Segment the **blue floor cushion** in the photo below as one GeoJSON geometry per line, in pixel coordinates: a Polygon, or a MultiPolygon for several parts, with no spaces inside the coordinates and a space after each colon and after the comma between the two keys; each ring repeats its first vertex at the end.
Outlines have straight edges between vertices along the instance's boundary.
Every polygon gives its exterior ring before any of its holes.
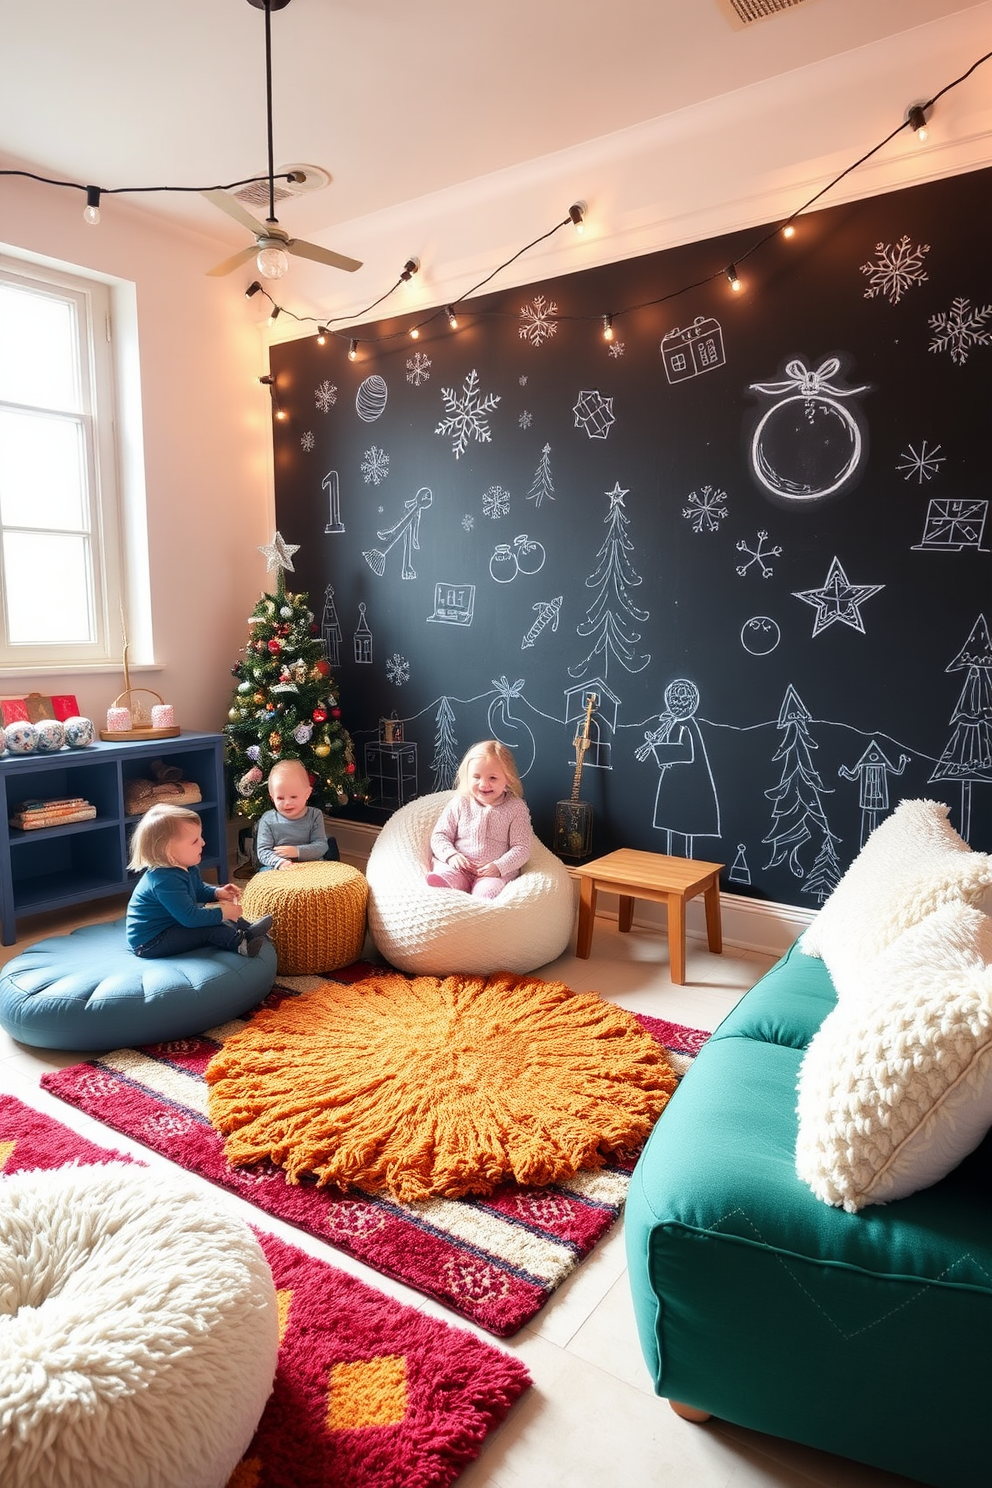
{"type": "Polygon", "coordinates": [[[269,993],[276,974],[276,951],[268,940],[255,958],[209,947],[173,958],[141,959],[127,949],[124,919],[81,927],[68,935],[45,939],[29,947],[7,964],[0,976],[0,1026],[19,1042],[38,1047],[93,1052],[166,1041],[199,1033],[246,1013],[269,993]]]}

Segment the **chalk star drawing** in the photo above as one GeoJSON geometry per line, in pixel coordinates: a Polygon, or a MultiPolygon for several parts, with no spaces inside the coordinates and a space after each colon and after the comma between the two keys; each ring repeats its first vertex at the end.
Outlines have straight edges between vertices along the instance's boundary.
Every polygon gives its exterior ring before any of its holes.
{"type": "Polygon", "coordinates": [[[473,530],[475,523],[474,515],[466,513],[461,520],[461,525],[466,532],[470,532],[473,530]]]}
{"type": "Polygon", "coordinates": [[[487,489],[482,498],[483,514],[491,519],[496,520],[508,514],[510,509],[510,493],[498,484],[494,484],[487,489]]]}
{"type": "Polygon", "coordinates": [[[419,351],[406,360],[407,373],[406,380],[418,388],[422,383],[430,378],[431,359],[419,351]]]}
{"type": "Polygon", "coordinates": [[[929,326],[936,333],[929,345],[929,351],[949,351],[952,361],[963,366],[973,346],[992,344],[992,328],[985,326],[984,322],[992,313],[992,303],[979,307],[972,307],[967,297],[955,297],[950,311],[937,313],[929,318],[929,326]]]}
{"type": "Polygon", "coordinates": [[[365,483],[377,486],[388,477],[390,461],[389,455],[382,449],[373,445],[364,452],[364,457],[361,463],[361,469],[365,483]]]}
{"type": "Polygon", "coordinates": [[[534,346],[539,346],[546,340],[555,336],[558,328],[556,317],[558,304],[554,301],[547,301],[543,295],[536,295],[531,302],[520,308],[519,338],[527,341],[534,346]]]}
{"type": "Polygon", "coordinates": [[[893,305],[914,285],[926,281],[929,275],[922,268],[925,255],[930,251],[930,244],[911,246],[909,235],[904,235],[897,244],[877,243],[875,249],[875,259],[860,266],[861,272],[870,276],[868,288],[864,291],[864,298],[886,297],[893,305]]]}
{"type": "Polygon", "coordinates": [[[904,480],[908,481],[915,475],[920,485],[938,473],[938,467],[945,462],[945,457],[939,454],[942,446],[938,444],[928,449],[927,441],[923,440],[918,451],[911,443],[905,451],[901,452],[900,458],[901,462],[895,468],[899,471],[905,471],[904,480]]]}
{"type": "Polygon", "coordinates": [[[328,413],[337,400],[338,388],[326,379],[315,388],[315,400],[318,411],[324,414],[328,413]]]}
{"type": "Polygon", "coordinates": [[[400,687],[410,679],[410,662],[398,653],[394,652],[386,661],[385,666],[388,682],[400,687]]]}
{"type": "Polygon", "coordinates": [[[682,513],[684,518],[691,521],[693,531],[697,533],[717,531],[721,520],[728,516],[728,510],[724,503],[728,494],[707,484],[702,486],[699,492],[692,491],[686,499],[687,504],[682,513]]]}
{"type": "Polygon", "coordinates": [[[449,435],[452,439],[452,449],[456,459],[461,457],[468,445],[470,439],[487,443],[492,441],[488,418],[500,400],[500,395],[489,393],[482,397],[479,389],[477,369],[473,369],[466,377],[460,394],[451,388],[443,388],[441,396],[449,414],[439,422],[434,432],[440,435],[449,435]]]}
{"type": "Polygon", "coordinates": [[[987,552],[981,545],[989,504],[988,499],[930,499],[924,533],[920,543],[914,545],[913,551],[940,550],[959,552],[966,548],[987,552]]]}
{"type": "Polygon", "coordinates": [[[590,438],[606,439],[615,419],[612,409],[613,401],[612,397],[605,398],[598,390],[581,390],[573,410],[576,428],[584,428],[590,438]]]}
{"type": "Polygon", "coordinates": [[[812,634],[813,638],[831,625],[840,622],[865,634],[865,628],[860,612],[860,606],[883,589],[885,585],[851,585],[839,560],[835,555],[832,561],[823,588],[804,591],[793,591],[793,596],[818,609],[812,634]]]}
{"type": "Polygon", "coordinates": [[[518,424],[521,429],[528,429],[531,425],[533,421],[533,416],[529,411],[525,410],[518,416],[518,424]]]}
{"type": "Polygon", "coordinates": [[[302,433],[300,440],[300,445],[304,452],[311,453],[315,446],[315,436],[311,430],[307,430],[302,433]]]}
{"type": "Polygon", "coordinates": [[[757,532],[755,549],[751,549],[745,540],[741,539],[736,545],[737,551],[749,554],[748,561],[736,566],[736,572],[743,577],[754,564],[758,565],[764,578],[771,577],[774,571],[772,567],[766,560],[773,557],[781,556],[783,549],[779,546],[765,548],[764,544],[767,540],[769,535],[767,531],[763,530],[757,532]]]}
{"type": "Polygon", "coordinates": [[[613,359],[618,359],[624,355],[625,351],[625,343],[621,341],[615,341],[610,344],[608,353],[613,359]]]}

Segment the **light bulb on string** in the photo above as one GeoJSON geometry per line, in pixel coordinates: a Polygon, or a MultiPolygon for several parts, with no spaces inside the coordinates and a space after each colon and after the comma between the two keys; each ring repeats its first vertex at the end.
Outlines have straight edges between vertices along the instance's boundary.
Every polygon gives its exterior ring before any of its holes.
{"type": "Polygon", "coordinates": [[[97,226],[101,219],[100,209],[101,189],[89,184],[86,188],[86,205],[83,211],[83,219],[89,225],[97,226]]]}
{"type": "Polygon", "coordinates": [[[411,339],[415,340],[419,339],[420,331],[418,326],[414,326],[410,328],[409,334],[411,339]]]}
{"type": "Polygon", "coordinates": [[[262,287],[259,281],[255,280],[250,283],[245,292],[245,296],[248,300],[260,291],[262,287]]]}
{"type": "Polygon", "coordinates": [[[732,290],[739,293],[743,287],[734,264],[731,264],[726,268],[725,273],[732,290]]]}
{"type": "Polygon", "coordinates": [[[584,219],[587,208],[586,202],[580,201],[572,204],[568,211],[568,215],[575,227],[577,233],[580,235],[584,232],[584,219]]]}
{"type": "Polygon", "coordinates": [[[793,223],[786,223],[782,229],[782,236],[790,240],[795,234],[796,229],[793,223]]]}
{"type": "Polygon", "coordinates": [[[318,345],[323,346],[325,345],[330,334],[329,328],[319,324],[316,335],[316,341],[318,345]]]}
{"type": "Polygon", "coordinates": [[[357,339],[352,339],[349,346],[348,357],[350,361],[355,361],[357,358],[359,343],[357,339]]]}
{"type": "Polygon", "coordinates": [[[608,313],[603,315],[603,339],[607,342],[611,342],[614,340],[613,315],[608,313]]]}
{"type": "Polygon", "coordinates": [[[929,136],[928,123],[928,116],[925,105],[917,103],[907,108],[906,121],[915,134],[921,144],[926,142],[929,136]]]}
{"type": "Polygon", "coordinates": [[[454,331],[458,329],[458,322],[453,305],[446,305],[445,311],[450,329],[454,331]]]}
{"type": "Polygon", "coordinates": [[[281,312],[281,307],[277,304],[273,303],[268,320],[268,324],[271,326],[277,319],[281,312]]]}

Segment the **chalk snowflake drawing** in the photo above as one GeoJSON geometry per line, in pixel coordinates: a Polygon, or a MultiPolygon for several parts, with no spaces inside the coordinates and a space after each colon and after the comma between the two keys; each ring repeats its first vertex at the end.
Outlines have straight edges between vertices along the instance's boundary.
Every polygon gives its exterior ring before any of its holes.
{"type": "Polygon", "coordinates": [[[394,652],[386,661],[385,666],[387,680],[394,685],[402,687],[410,678],[410,662],[398,653],[394,652]]]}
{"type": "Polygon", "coordinates": [[[912,286],[927,281],[928,275],[922,266],[926,255],[930,250],[930,244],[911,246],[909,235],[904,235],[897,244],[877,243],[875,249],[875,259],[860,266],[860,271],[870,276],[868,286],[863,293],[865,298],[886,297],[894,306],[912,286]]]}
{"type": "Polygon", "coordinates": [[[907,481],[916,476],[920,485],[926,480],[932,479],[939,471],[939,466],[945,462],[945,458],[939,452],[943,446],[938,444],[928,449],[927,441],[923,439],[919,451],[911,444],[900,455],[901,462],[894,468],[906,472],[903,479],[907,481]]]}
{"type": "Polygon", "coordinates": [[[466,513],[461,520],[461,527],[467,532],[471,532],[475,525],[475,519],[472,514],[466,513]]]}
{"type": "Polygon", "coordinates": [[[612,358],[617,359],[621,358],[625,352],[625,343],[620,341],[615,341],[610,344],[608,353],[612,358]]]}
{"type": "Polygon", "coordinates": [[[327,380],[323,380],[315,389],[315,401],[318,411],[324,414],[328,413],[337,401],[337,387],[327,380]]]}
{"type": "Polygon", "coordinates": [[[727,517],[728,510],[725,504],[728,494],[707,484],[702,486],[699,492],[692,491],[686,499],[687,503],[682,512],[684,518],[691,521],[693,532],[717,532],[721,520],[727,517]]]}
{"type": "Polygon", "coordinates": [[[360,467],[366,484],[371,484],[377,487],[389,474],[390,456],[382,449],[372,445],[365,453],[360,467]]]}
{"type": "Polygon", "coordinates": [[[992,304],[972,308],[968,297],[955,297],[950,311],[937,313],[929,318],[929,326],[936,333],[929,345],[929,351],[949,351],[952,361],[958,365],[963,365],[973,347],[992,345],[992,327],[986,327],[984,323],[992,313],[992,304]]]}
{"type": "Polygon", "coordinates": [[[311,430],[307,430],[302,433],[300,440],[300,445],[304,452],[311,453],[315,446],[315,436],[311,430]]]}
{"type": "Polygon", "coordinates": [[[533,421],[533,416],[529,411],[525,410],[518,416],[518,424],[521,429],[529,429],[533,421]]]}
{"type": "Polygon", "coordinates": [[[605,398],[598,390],[584,390],[579,393],[577,402],[572,411],[575,417],[575,428],[584,428],[589,437],[606,439],[615,420],[612,397],[605,398]]]}
{"type": "Polygon", "coordinates": [[[760,569],[763,578],[767,578],[773,575],[774,569],[767,560],[782,555],[781,546],[765,547],[769,535],[767,531],[762,530],[757,532],[755,549],[750,548],[745,540],[741,539],[736,545],[737,551],[749,554],[747,561],[736,566],[737,575],[745,576],[753,565],[757,565],[760,569]]]}
{"type": "Polygon", "coordinates": [[[407,369],[406,377],[407,381],[417,387],[430,378],[431,359],[419,351],[405,361],[407,369]]]}
{"type": "Polygon", "coordinates": [[[883,589],[885,585],[854,585],[850,583],[840,562],[835,555],[832,561],[824,585],[819,589],[792,592],[794,596],[818,609],[812,634],[813,638],[834,623],[842,623],[864,634],[865,629],[860,610],[860,606],[883,589]]]}
{"type": "Polygon", "coordinates": [[[453,454],[458,460],[465,451],[471,438],[481,443],[491,443],[491,430],[489,426],[489,415],[500,401],[500,396],[492,393],[482,396],[479,386],[477,369],[473,369],[466,377],[460,394],[451,388],[444,388],[441,395],[448,415],[439,422],[434,433],[451,437],[453,454]]]}
{"type": "Polygon", "coordinates": [[[482,508],[485,516],[495,521],[509,513],[510,507],[510,493],[498,484],[494,484],[487,489],[482,498],[482,508]]]}
{"type": "Polygon", "coordinates": [[[520,308],[519,338],[527,341],[536,347],[556,335],[558,327],[557,318],[557,302],[547,301],[543,295],[536,295],[531,302],[520,308]]]}
{"type": "Polygon", "coordinates": [[[528,381],[528,374],[521,374],[518,378],[518,384],[522,387],[526,386],[528,381]]]}

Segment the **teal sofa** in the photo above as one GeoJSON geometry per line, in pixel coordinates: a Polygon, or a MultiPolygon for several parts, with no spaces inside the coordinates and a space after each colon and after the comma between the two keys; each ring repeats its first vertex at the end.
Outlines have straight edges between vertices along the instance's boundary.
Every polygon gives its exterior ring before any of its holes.
{"type": "Polygon", "coordinates": [[[992,1433],[989,1428],[989,1363],[992,1333],[992,1140],[990,1136],[939,1184],[886,1205],[869,1206],[854,1215],[820,1202],[795,1174],[796,1084],[804,1050],[836,1000],[827,968],[794,946],[742,1000],[704,1045],[647,1143],[632,1179],[625,1220],[630,1282],[642,1349],[657,1392],[690,1418],[716,1417],[894,1471],[938,1488],[973,1488],[992,1482],[992,1433]]]}

